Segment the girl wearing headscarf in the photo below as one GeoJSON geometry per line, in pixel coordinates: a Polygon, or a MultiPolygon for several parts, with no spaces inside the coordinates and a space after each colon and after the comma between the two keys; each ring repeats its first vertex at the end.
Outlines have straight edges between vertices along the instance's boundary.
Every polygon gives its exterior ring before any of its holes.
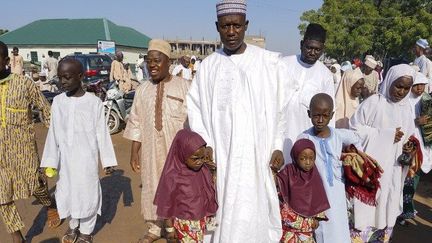
{"type": "Polygon", "coordinates": [[[354,113],[360,102],[359,99],[360,94],[365,82],[363,78],[363,75],[359,69],[344,71],[341,83],[338,88],[336,94],[336,108],[335,112],[336,128],[349,128],[349,120],[354,113]]]}
{"type": "Polygon", "coordinates": [[[295,142],[291,151],[291,156],[293,163],[286,165],[277,175],[277,179],[281,204],[281,212],[283,232],[281,242],[287,243],[296,242],[310,243],[315,242],[314,237],[314,230],[318,227],[319,221],[327,220],[324,212],[330,207],[320,175],[315,165],[315,160],[316,156],[314,143],[310,140],[306,139],[301,139],[295,142]]]}
{"type": "Polygon", "coordinates": [[[415,123],[416,128],[415,131],[415,142],[418,143],[418,147],[415,152],[413,161],[409,169],[408,174],[405,180],[403,192],[403,212],[399,217],[399,223],[403,225],[405,224],[405,220],[414,218],[417,212],[414,207],[413,199],[420,177],[417,172],[418,172],[420,168],[427,174],[431,169],[430,156],[430,146],[425,146],[423,140],[420,126],[427,124],[429,117],[421,115],[421,103],[422,95],[428,95],[424,93],[426,85],[430,82],[424,74],[417,72],[410,94],[409,100],[412,107],[412,118],[415,123]]]}
{"type": "Polygon", "coordinates": [[[331,65],[330,69],[333,75],[333,79],[335,88],[336,91],[338,87],[341,80],[341,65],[340,65],[336,63],[332,65],[331,65]]]}
{"type": "Polygon", "coordinates": [[[363,151],[378,161],[384,172],[381,177],[380,184],[381,186],[376,196],[377,206],[369,205],[355,198],[352,200],[353,212],[353,226],[351,229],[352,242],[388,242],[397,218],[402,212],[402,194],[403,184],[409,168],[398,163],[398,158],[402,153],[403,146],[414,133],[414,124],[410,115],[412,110],[408,95],[411,89],[415,75],[415,71],[408,65],[404,64],[400,64],[390,68],[382,85],[381,93],[372,95],[360,105],[350,120],[350,128],[357,131],[360,136],[364,139],[362,145],[363,151]]]}
{"type": "Polygon", "coordinates": [[[181,242],[202,242],[204,237],[207,223],[216,212],[218,206],[216,200],[216,194],[212,175],[215,171],[215,167],[213,162],[207,160],[206,155],[206,143],[198,134],[189,130],[183,129],[178,132],[174,139],[167,158],[158,186],[155,196],[154,203],[157,207],[157,212],[158,217],[165,220],[167,233],[169,242],[177,242],[175,238],[181,242]]]}

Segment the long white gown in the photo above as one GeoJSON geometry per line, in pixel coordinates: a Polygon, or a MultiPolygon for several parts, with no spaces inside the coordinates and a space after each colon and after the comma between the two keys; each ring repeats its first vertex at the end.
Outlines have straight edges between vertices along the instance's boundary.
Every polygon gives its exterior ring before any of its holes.
{"type": "Polygon", "coordinates": [[[85,218],[101,213],[102,196],[98,173],[98,162],[100,158],[103,167],[116,166],[117,162],[109,132],[105,120],[104,107],[101,100],[92,94],[86,93],[80,97],[68,97],[64,93],[55,97],[51,109],[51,121],[44,149],[41,165],[41,167],[46,167],[57,168],[59,172],[55,195],[57,205],[60,218],[65,218],[69,216],[76,219],[85,218]]]}
{"type": "Polygon", "coordinates": [[[407,166],[403,167],[397,162],[397,158],[402,154],[402,149],[403,145],[414,132],[415,127],[412,118],[412,108],[407,95],[404,99],[396,103],[392,102],[389,98],[389,90],[393,82],[400,77],[405,75],[413,77],[416,72],[408,65],[403,64],[392,67],[389,71],[383,83],[381,94],[376,94],[371,96],[362,103],[350,120],[350,128],[357,131],[363,140],[363,151],[375,159],[376,159],[384,171],[380,179],[380,188],[377,193],[376,197],[377,203],[377,207],[367,205],[356,199],[353,200],[354,216],[354,227],[359,230],[363,231],[371,227],[378,229],[383,229],[386,227],[393,227],[396,222],[396,218],[402,213],[402,194],[403,184],[408,170],[407,166]],[[400,128],[404,135],[400,142],[394,143],[396,128],[400,128]]]}
{"type": "Polygon", "coordinates": [[[278,242],[282,235],[280,214],[277,194],[269,163],[272,152],[276,149],[282,150],[284,122],[283,107],[291,93],[283,89],[283,65],[280,61],[279,54],[267,51],[249,44],[243,54],[227,56],[221,49],[205,59],[202,63],[193,82],[187,99],[190,128],[200,134],[204,139],[215,151],[215,160],[217,164],[217,185],[219,209],[217,215],[219,226],[216,230],[214,237],[214,242],[230,242],[234,243],[255,242],[259,243],[278,242]]]}

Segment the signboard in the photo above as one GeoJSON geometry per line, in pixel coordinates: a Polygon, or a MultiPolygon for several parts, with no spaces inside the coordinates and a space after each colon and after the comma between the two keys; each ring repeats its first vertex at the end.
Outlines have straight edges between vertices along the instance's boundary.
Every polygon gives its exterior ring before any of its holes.
{"type": "Polygon", "coordinates": [[[115,54],[116,49],[115,44],[115,42],[113,41],[98,40],[97,45],[97,52],[100,53],[115,54]]]}

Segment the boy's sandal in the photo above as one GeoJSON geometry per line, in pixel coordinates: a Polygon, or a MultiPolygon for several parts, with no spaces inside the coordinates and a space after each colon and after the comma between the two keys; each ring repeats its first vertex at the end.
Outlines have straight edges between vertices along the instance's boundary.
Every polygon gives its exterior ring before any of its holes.
{"type": "Polygon", "coordinates": [[[66,232],[62,238],[62,243],[75,243],[78,237],[78,229],[71,229],[69,228],[66,232]]]}
{"type": "Polygon", "coordinates": [[[79,234],[79,235],[75,243],[92,243],[93,241],[93,236],[91,235],[83,234],[79,234]]]}
{"type": "Polygon", "coordinates": [[[47,223],[49,228],[52,229],[56,228],[61,225],[61,218],[60,220],[58,212],[56,208],[48,208],[47,211],[47,223]]]}
{"type": "Polygon", "coordinates": [[[110,175],[114,173],[115,171],[115,167],[111,166],[109,167],[104,168],[105,175],[110,175]]]}

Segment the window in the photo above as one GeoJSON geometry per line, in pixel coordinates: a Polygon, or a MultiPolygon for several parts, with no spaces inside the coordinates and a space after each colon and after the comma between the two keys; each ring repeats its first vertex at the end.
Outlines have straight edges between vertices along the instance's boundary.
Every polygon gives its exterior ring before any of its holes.
{"type": "Polygon", "coordinates": [[[30,53],[31,59],[31,63],[35,63],[38,62],[38,56],[36,51],[31,51],[30,53]]]}
{"type": "Polygon", "coordinates": [[[93,57],[89,57],[89,67],[90,69],[104,67],[107,69],[110,69],[111,65],[111,63],[109,57],[105,56],[95,56],[93,57]]]}

